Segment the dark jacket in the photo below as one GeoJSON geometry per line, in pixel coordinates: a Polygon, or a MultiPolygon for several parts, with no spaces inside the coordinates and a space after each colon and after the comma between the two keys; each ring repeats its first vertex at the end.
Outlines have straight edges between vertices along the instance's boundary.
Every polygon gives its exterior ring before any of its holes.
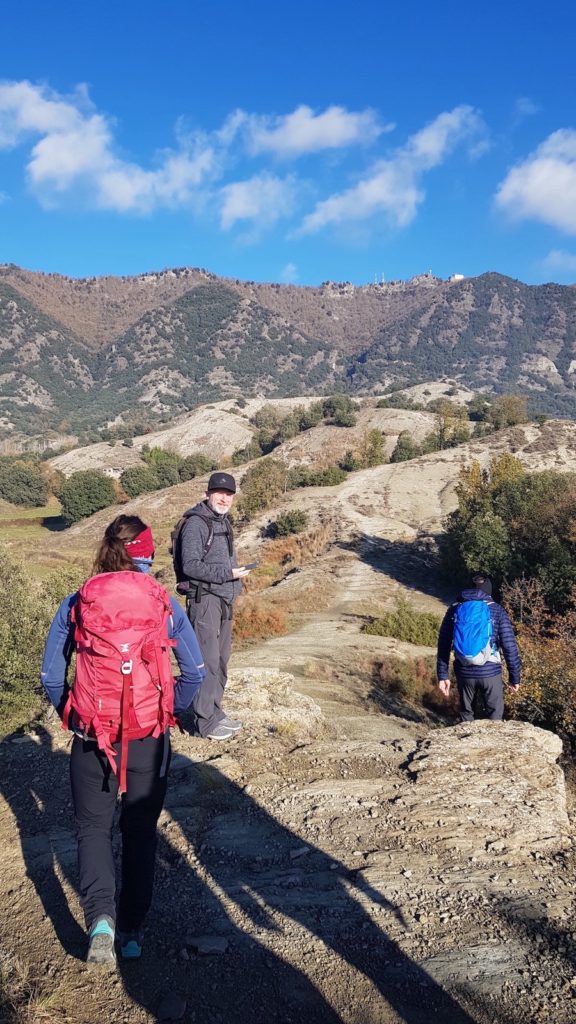
{"type": "Polygon", "coordinates": [[[200,582],[207,585],[204,590],[221,598],[230,604],[241,591],[241,581],[232,579],[232,569],[238,565],[235,550],[230,551],[228,516],[216,513],[205,500],[188,511],[201,513],[190,516],[182,527],[180,545],[182,571],[186,578],[192,582],[200,582]],[[205,552],[211,529],[205,519],[210,519],[213,535],[213,539],[209,550],[205,552]]]}
{"type": "MultiPolygon", "coordinates": [[[[517,685],[520,681],[521,666],[517,642],[512,625],[505,610],[482,591],[477,589],[469,589],[462,591],[457,602],[450,607],[446,613],[439,632],[437,656],[437,676],[439,680],[449,678],[449,662],[452,645],[454,626],[454,617],[456,609],[463,600],[483,600],[488,603],[493,627],[493,640],[496,646],[503,654],[508,670],[510,685],[517,685]]],[[[458,680],[486,678],[501,674],[501,665],[496,662],[487,662],[483,665],[465,665],[455,659],[455,673],[458,680]]]]}
{"type": "MultiPolygon", "coordinates": [[[[74,626],[71,622],[70,614],[79,594],[73,593],[64,599],[56,612],[47,637],[41,671],[41,681],[46,694],[57,711],[62,712],[66,690],[67,674],[74,647],[74,626]]],[[[174,653],[182,676],[175,679],[174,696],[174,710],[177,715],[189,707],[206,674],[202,656],[195,634],[183,609],[175,599],[171,599],[172,613],[169,624],[169,637],[176,641],[174,653]]]]}

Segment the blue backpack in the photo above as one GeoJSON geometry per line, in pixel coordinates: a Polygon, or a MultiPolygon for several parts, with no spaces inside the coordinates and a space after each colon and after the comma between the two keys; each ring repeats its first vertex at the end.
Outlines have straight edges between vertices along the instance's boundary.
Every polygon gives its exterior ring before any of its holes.
{"type": "Polygon", "coordinates": [[[489,608],[489,603],[481,599],[472,599],[461,603],[456,608],[454,616],[453,645],[454,653],[459,662],[466,665],[482,666],[489,661],[499,661],[500,657],[493,640],[493,626],[489,608]]]}

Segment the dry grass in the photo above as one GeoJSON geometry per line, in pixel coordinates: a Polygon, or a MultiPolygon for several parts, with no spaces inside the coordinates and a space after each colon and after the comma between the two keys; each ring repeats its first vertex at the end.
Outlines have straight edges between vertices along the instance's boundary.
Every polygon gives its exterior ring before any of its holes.
{"type": "Polygon", "coordinates": [[[260,566],[252,572],[246,583],[248,592],[252,593],[264,590],[272,584],[284,578],[288,572],[306,564],[325,552],[334,538],[334,523],[330,521],[297,535],[293,535],[266,542],[262,550],[262,558],[260,566]]]}
{"type": "Polygon", "coordinates": [[[260,641],[285,634],[287,630],[287,619],[285,611],[281,608],[246,594],[235,602],[234,623],[234,641],[241,646],[252,641],[260,641]]]}
{"type": "Polygon", "coordinates": [[[54,1004],[55,994],[50,995],[43,993],[41,984],[32,978],[29,970],[20,959],[8,952],[0,951],[0,1019],[7,1024],[64,1024],[66,1017],[54,1004]]]}

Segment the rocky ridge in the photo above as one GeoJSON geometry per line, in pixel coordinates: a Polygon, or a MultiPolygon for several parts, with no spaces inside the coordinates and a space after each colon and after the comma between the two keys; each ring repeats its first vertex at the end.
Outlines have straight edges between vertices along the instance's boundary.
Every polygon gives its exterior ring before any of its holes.
{"type": "Polygon", "coordinates": [[[191,737],[176,736],[170,793],[160,823],[158,887],[142,965],[126,965],[117,977],[88,970],[80,961],[84,945],[74,884],[74,843],[64,787],[58,785],[67,757],[67,739],[49,723],[28,737],[17,737],[3,747],[3,797],[0,893],[12,910],[0,933],[13,973],[23,961],[36,982],[36,1007],[48,1006],[48,1020],[139,1022],[168,1019],[265,1023],[305,1021],[334,1024],[425,1024],[431,1017],[446,1024],[524,1024],[546,1018],[564,1024],[574,1019],[573,852],[558,738],[525,724],[481,722],[444,730],[354,708],[364,725],[363,739],[349,737],[346,713],[333,716],[330,700],[317,702],[305,693],[306,685],[284,674],[243,669],[233,672],[228,706],[246,720],[243,734],[217,749],[191,737]]]}

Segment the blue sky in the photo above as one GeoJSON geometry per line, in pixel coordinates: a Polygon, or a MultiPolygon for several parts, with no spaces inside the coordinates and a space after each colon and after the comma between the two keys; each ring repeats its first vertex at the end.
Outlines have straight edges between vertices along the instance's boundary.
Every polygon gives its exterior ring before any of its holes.
{"type": "Polygon", "coordinates": [[[0,261],[67,275],[133,274],[171,267],[199,266],[223,276],[314,285],[327,279],[360,283],[409,277],[429,270],[441,277],[497,271],[530,283],[576,281],[576,97],[574,4],[485,0],[484,4],[414,2],[410,4],[235,0],[134,0],[83,2],[35,0],[3,10],[0,46],[0,261]]]}

